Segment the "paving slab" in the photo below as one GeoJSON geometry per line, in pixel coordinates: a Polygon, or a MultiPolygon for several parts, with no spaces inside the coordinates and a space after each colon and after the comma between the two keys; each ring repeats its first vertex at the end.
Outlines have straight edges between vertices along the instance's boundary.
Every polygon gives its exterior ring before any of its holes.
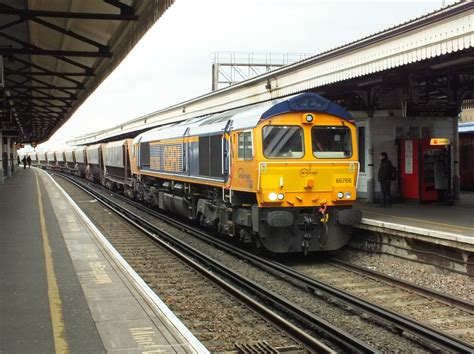
{"type": "Polygon", "coordinates": [[[411,201],[394,203],[391,208],[380,208],[373,204],[368,203],[364,201],[357,201],[354,207],[363,211],[363,225],[378,226],[384,228],[446,240],[470,244],[474,244],[474,202],[470,202],[474,197],[474,193],[462,193],[463,200],[453,206],[442,205],[438,203],[426,204],[421,204],[411,201]]]}

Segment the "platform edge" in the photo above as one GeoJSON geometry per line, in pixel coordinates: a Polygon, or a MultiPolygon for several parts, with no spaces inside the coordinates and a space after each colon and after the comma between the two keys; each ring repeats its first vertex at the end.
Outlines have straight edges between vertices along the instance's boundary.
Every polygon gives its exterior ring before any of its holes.
{"type": "Polygon", "coordinates": [[[177,331],[191,346],[197,353],[211,353],[204,346],[189,330],[157,295],[153,291],[135,271],[131,267],[115,249],[100,231],[80,208],[61,186],[54,180],[50,174],[42,170],[41,172],[45,173],[62,193],[80,217],[89,228],[93,234],[119,267],[124,271],[132,278],[136,285],[136,289],[147,301],[150,305],[155,307],[166,316],[170,323],[175,327],[177,331]]]}

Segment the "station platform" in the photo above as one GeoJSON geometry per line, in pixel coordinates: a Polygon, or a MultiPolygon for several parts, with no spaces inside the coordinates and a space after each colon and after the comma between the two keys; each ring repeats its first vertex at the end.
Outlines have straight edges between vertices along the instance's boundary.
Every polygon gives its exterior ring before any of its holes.
{"type": "Polygon", "coordinates": [[[420,204],[416,202],[407,201],[393,204],[391,208],[379,208],[374,204],[366,202],[362,200],[357,201],[354,207],[361,210],[363,214],[363,218],[360,227],[377,231],[384,230],[388,232],[394,232],[413,235],[414,237],[419,236],[425,239],[430,238],[435,243],[448,244],[451,246],[455,244],[467,250],[474,250],[474,192],[466,192],[461,194],[461,199],[453,206],[448,206],[437,203],[427,204],[420,204]]]}
{"type": "Polygon", "coordinates": [[[206,349],[125,262],[81,211],[63,192],[50,176],[40,169],[21,169],[0,188],[0,353],[49,353],[53,352],[90,353],[155,353],[159,352],[176,353],[204,353],[206,349]]]}

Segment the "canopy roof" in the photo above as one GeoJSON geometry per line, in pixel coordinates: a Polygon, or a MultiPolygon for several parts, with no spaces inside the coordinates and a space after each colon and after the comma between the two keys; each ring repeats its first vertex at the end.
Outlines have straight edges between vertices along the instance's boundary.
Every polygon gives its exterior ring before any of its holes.
{"type": "MultiPolygon", "coordinates": [[[[474,61],[474,1],[462,1],[358,40],[230,86],[159,110],[107,129],[71,139],[68,143],[76,145],[103,142],[135,136],[148,129],[185,120],[194,117],[212,114],[309,91],[318,93],[352,111],[371,112],[378,109],[400,110],[401,104],[390,104],[401,97],[395,90],[412,95],[403,99],[418,102],[421,95],[426,101],[445,108],[443,115],[448,117],[456,114],[461,102],[474,94],[472,88],[474,61]],[[383,106],[382,98],[389,102],[383,106]]],[[[421,104],[410,111],[410,116],[416,116],[418,111],[424,110],[421,104]]]]}
{"type": "Polygon", "coordinates": [[[60,127],[115,68],[145,33],[172,4],[175,0],[113,0],[93,1],[71,0],[9,0],[0,2],[0,73],[0,77],[1,123],[0,128],[5,136],[18,136],[17,141],[34,142],[44,142],[60,127]]]}

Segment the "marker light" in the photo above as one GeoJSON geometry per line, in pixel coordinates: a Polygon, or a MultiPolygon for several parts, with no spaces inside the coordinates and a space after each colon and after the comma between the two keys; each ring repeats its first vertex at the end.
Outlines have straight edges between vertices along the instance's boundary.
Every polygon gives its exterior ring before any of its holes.
{"type": "Polygon", "coordinates": [[[337,198],[340,199],[342,199],[344,197],[344,193],[342,192],[338,192],[337,194],[337,198]]]}
{"type": "Polygon", "coordinates": [[[278,197],[277,193],[273,192],[271,192],[268,196],[270,201],[276,201],[278,197]]]}
{"type": "Polygon", "coordinates": [[[278,196],[278,200],[282,201],[282,199],[283,201],[285,197],[284,193],[279,193],[278,196]]]}
{"type": "Polygon", "coordinates": [[[351,199],[351,195],[352,197],[351,192],[346,192],[345,195],[346,200],[347,199],[351,199]]]}
{"type": "Polygon", "coordinates": [[[314,118],[313,115],[309,114],[307,114],[305,118],[308,123],[309,123],[313,122],[314,118]]]}

